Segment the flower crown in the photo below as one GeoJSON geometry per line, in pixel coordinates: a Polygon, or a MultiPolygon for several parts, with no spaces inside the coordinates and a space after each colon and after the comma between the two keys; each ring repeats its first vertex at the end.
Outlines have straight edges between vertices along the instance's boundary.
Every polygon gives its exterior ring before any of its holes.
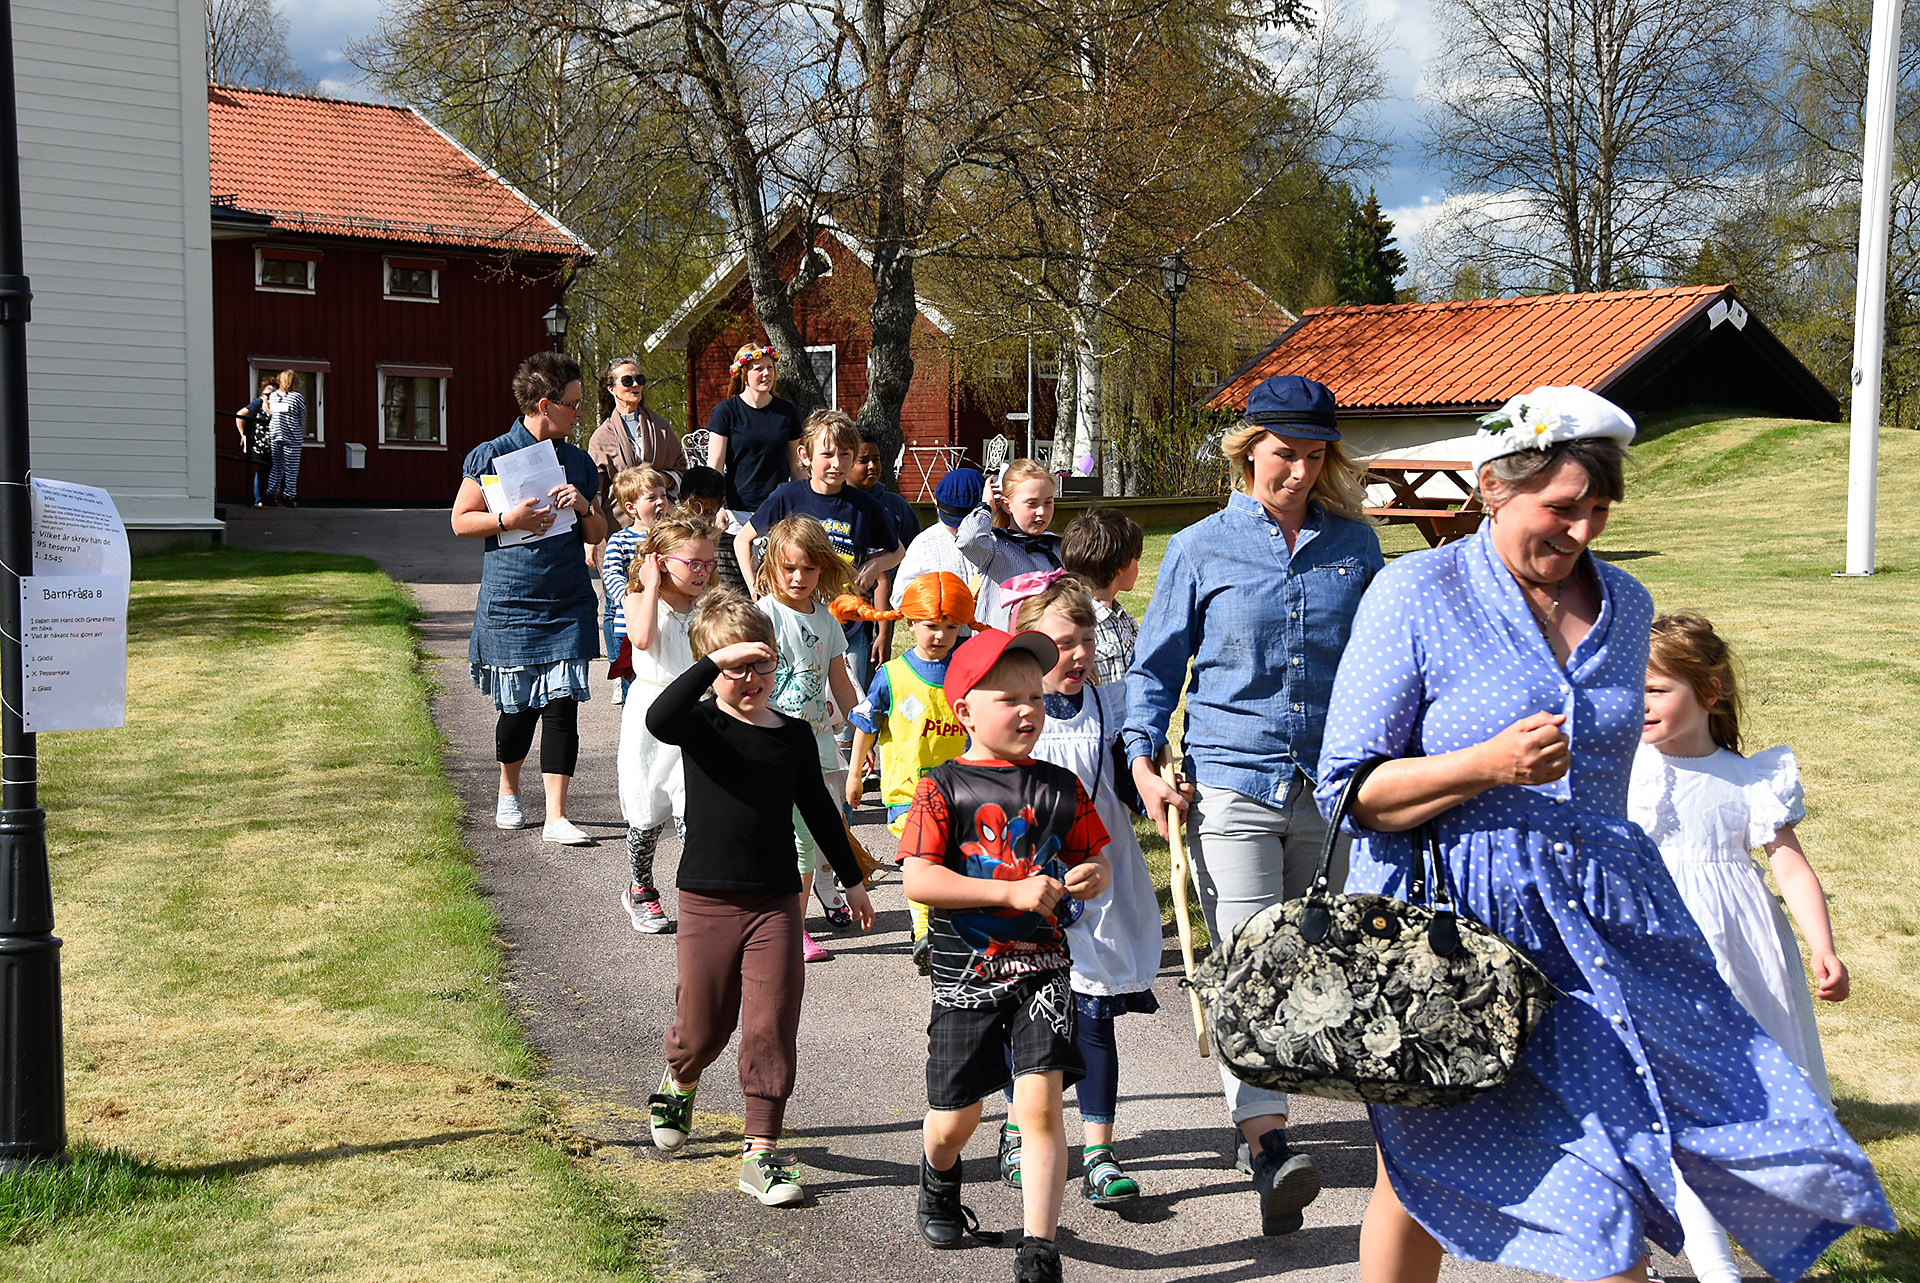
{"type": "Polygon", "coordinates": [[[754,345],[742,349],[735,357],[730,367],[730,373],[736,373],[761,359],[778,360],[778,350],[770,344],[765,346],[754,345]]]}

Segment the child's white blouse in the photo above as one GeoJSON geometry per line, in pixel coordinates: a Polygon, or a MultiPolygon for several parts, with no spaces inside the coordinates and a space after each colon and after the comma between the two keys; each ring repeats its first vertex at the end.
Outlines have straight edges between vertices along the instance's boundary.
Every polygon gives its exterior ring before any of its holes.
{"type": "Polygon", "coordinates": [[[1793,930],[1754,859],[1753,850],[1774,842],[1781,829],[1805,819],[1803,792],[1794,755],[1788,746],[1776,746],[1747,758],[1724,748],[1702,758],[1672,757],[1642,743],[1633,762],[1628,814],[1655,842],[1686,903],[1712,949],[1722,977],[1759,1024],[1804,1069],[1817,1092],[1831,1098],[1804,967],[1793,930]]]}

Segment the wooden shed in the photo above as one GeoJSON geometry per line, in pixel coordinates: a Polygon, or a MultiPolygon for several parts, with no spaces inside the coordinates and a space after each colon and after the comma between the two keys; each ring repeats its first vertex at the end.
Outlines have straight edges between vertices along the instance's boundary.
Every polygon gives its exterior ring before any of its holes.
{"type": "Polygon", "coordinates": [[[1478,417],[1538,385],[1580,385],[1600,393],[1638,416],[1695,405],[1734,408],[1783,417],[1836,420],[1841,412],[1835,396],[1738,299],[1731,285],[1706,286],[1433,303],[1312,308],[1224,384],[1209,407],[1243,409],[1250,389],[1274,374],[1297,374],[1328,384],[1339,404],[1343,432],[1354,454],[1464,458],[1478,417]]]}

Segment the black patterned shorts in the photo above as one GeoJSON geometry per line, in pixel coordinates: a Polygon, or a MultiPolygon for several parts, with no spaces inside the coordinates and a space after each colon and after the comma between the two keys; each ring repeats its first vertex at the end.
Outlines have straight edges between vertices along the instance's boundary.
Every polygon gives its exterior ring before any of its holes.
{"type": "Polygon", "coordinates": [[[1064,1087],[1077,1083],[1085,1074],[1084,1063],[1075,1041],[1075,1004],[1066,970],[1028,978],[997,1005],[965,1009],[935,1003],[928,1029],[929,1053],[926,1075],[930,1108],[951,1111],[968,1107],[1007,1087],[1012,1079],[1028,1073],[1062,1072],[1064,1087]]]}

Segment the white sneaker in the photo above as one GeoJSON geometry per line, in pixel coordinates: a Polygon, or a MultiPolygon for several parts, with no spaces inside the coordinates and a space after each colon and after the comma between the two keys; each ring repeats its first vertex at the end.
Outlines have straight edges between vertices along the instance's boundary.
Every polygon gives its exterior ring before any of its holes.
{"type": "Polygon", "coordinates": [[[611,697],[611,703],[615,706],[620,706],[625,703],[626,693],[620,685],[615,685],[611,697]]]}
{"type": "Polygon", "coordinates": [[[526,820],[520,799],[515,794],[502,794],[497,797],[496,812],[496,827],[503,830],[519,829],[526,826],[526,820]]]}
{"type": "Polygon", "coordinates": [[[542,837],[545,841],[574,846],[586,846],[593,845],[594,841],[591,836],[563,816],[546,821],[543,827],[542,837]]]}

